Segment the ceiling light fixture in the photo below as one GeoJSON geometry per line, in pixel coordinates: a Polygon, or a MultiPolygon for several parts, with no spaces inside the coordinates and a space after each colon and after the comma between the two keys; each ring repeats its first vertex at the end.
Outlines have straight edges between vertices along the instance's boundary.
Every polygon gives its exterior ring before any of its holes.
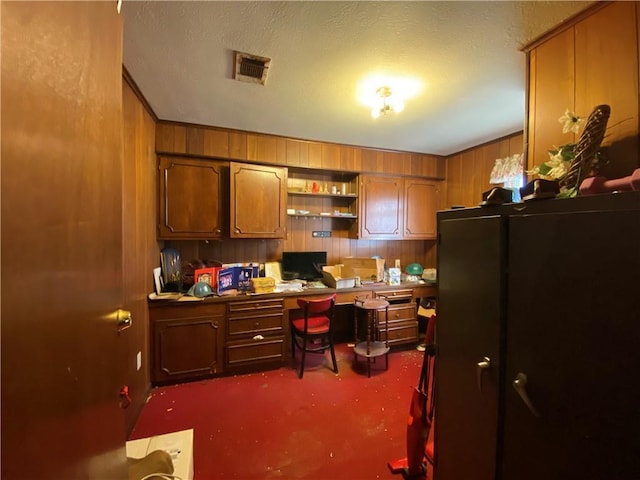
{"type": "Polygon", "coordinates": [[[387,86],[383,86],[376,89],[376,94],[379,98],[376,101],[376,105],[372,108],[371,115],[375,119],[382,115],[385,115],[391,112],[399,113],[404,109],[404,105],[403,101],[393,94],[391,87],[387,86]]]}

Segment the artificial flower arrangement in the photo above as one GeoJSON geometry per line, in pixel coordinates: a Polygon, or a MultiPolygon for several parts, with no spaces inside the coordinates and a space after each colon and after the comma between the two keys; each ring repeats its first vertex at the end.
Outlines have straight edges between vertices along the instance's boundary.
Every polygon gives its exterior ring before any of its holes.
{"type": "MultiPolygon", "coordinates": [[[[570,175],[571,170],[578,153],[576,148],[580,142],[587,143],[590,137],[585,130],[578,143],[565,144],[558,147],[554,146],[548,151],[549,160],[535,167],[526,173],[536,175],[540,178],[547,180],[557,181],[561,192],[556,196],[562,198],[577,196],[579,186],[575,175],[570,175]]],[[[566,109],[565,113],[557,120],[563,125],[562,133],[578,133],[585,119],[566,109]]],[[[599,151],[597,151],[587,159],[586,165],[578,165],[584,171],[577,178],[581,178],[587,175],[595,175],[604,164],[605,160],[599,151]]]]}

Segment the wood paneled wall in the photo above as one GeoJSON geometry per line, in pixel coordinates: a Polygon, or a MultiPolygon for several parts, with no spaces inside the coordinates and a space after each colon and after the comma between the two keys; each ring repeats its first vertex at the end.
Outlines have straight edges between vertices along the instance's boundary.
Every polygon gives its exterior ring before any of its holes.
{"type": "Polygon", "coordinates": [[[175,154],[249,161],[286,166],[357,172],[365,172],[424,177],[436,179],[445,179],[445,157],[434,155],[392,151],[294,139],[272,135],[260,134],[207,126],[192,125],[161,121],[157,124],[156,145],[156,153],[175,154]]]}
{"type": "Polygon", "coordinates": [[[516,154],[523,153],[523,133],[521,132],[463,151],[448,158],[446,165],[446,176],[444,200],[444,209],[459,205],[467,207],[477,206],[482,200],[482,193],[487,191],[496,186],[489,183],[491,173],[496,159],[503,158],[516,154]]]}
{"type": "Polygon", "coordinates": [[[156,238],[157,212],[157,190],[156,186],[157,166],[155,151],[155,120],[145,108],[129,83],[123,80],[123,143],[124,147],[123,178],[123,283],[126,309],[133,313],[133,325],[121,335],[127,341],[127,369],[126,376],[133,404],[125,411],[127,432],[131,431],[144,404],[150,387],[150,350],[148,309],[146,299],[148,294],[154,290],[152,273],[152,269],[160,265],[159,244],[156,238]],[[139,351],[142,355],[142,366],[140,370],[136,370],[136,356],[139,351]]]}
{"type": "MultiPolygon", "coordinates": [[[[161,121],[157,123],[156,138],[156,153],[186,155],[248,161],[294,167],[334,171],[380,173],[391,175],[424,177],[439,180],[444,180],[446,166],[445,157],[407,152],[390,151],[295,139],[220,128],[161,121]]],[[[436,267],[435,241],[380,241],[358,240],[348,238],[349,220],[320,218],[290,218],[287,225],[288,237],[282,240],[226,240],[204,242],[190,241],[166,241],[165,245],[179,249],[183,261],[212,259],[226,263],[249,261],[280,261],[283,251],[328,251],[328,263],[337,263],[347,256],[370,257],[376,255],[389,259],[400,259],[403,266],[416,261],[425,267],[436,267]],[[332,230],[332,238],[312,238],[312,230],[332,230]]]]}
{"type": "Polygon", "coordinates": [[[577,141],[579,134],[563,134],[558,119],[567,108],[585,119],[597,105],[608,104],[611,108],[611,114],[602,147],[603,152],[610,162],[600,173],[606,177],[613,178],[627,175],[640,166],[640,138],[639,134],[640,98],[640,2],[618,2],[597,2],[592,7],[525,48],[528,55],[529,79],[528,126],[528,155],[527,162],[530,168],[549,159],[547,152],[553,145],[560,145],[577,141]]]}

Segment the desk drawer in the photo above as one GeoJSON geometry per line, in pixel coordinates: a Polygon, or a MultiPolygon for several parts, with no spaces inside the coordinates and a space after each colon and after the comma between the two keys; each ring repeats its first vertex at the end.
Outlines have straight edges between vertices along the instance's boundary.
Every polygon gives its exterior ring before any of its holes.
{"type": "Polygon", "coordinates": [[[392,326],[390,322],[388,331],[381,330],[381,334],[382,340],[385,340],[388,334],[389,345],[393,345],[407,343],[413,343],[418,341],[418,324],[416,320],[411,322],[399,323],[392,326]]]}
{"type": "Polygon", "coordinates": [[[241,342],[231,342],[226,345],[226,364],[228,368],[263,364],[274,362],[284,362],[286,353],[286,344],[284,335],[279,337],[270,337],[266,339],[245,341],[241,342]]]}
{"type": "Polygon", "coordinates": [[[272,309],[283,311],[284,309],[284,299],[265,299],[263,300],[241,301],[236,301],[228,303],[228,314],[235,316],[245,316],[260,313],[272,309]]]}
{"type": "Polygon", "coordinates": [[[276,312],[250,316],[252,317],[229,317],[227,327],[227,338],[233,338],[242,335],[255,335],[260,334],[264,335],[271,334],[281,334],[284,329],[284,317],[282,312],[276,312]]]}
{"type": "Polygon", "coordinates": [[[395,290],[376,291],[375,293],[376,297],[384,297],[391,303],[404,303],[411,302],[413,298],[413,289],[399,289],[395,290]]]}
{"type": "MultiPolygon", "coordinates": [[[[401,305],[390,305],[388,311],[388,319],[390,328],[394,323],[402,322],[409,320],[416,320],[416,306],[413,304],[406,305],[405,303],[401,305]]],[[[382,309],[378,315],[380,325],[384,327],[384,310],[382,309]]]]}

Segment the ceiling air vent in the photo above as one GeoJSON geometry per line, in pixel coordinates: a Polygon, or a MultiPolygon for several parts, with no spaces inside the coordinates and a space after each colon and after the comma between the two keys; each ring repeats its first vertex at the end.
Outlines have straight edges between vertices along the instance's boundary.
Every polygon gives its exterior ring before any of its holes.
{"type": "Polygon", "coordinates": [[[234,79],[245,82],[254,83],[265,84],[267,72],[270,64],[271,59],[245,53],[234,51],[234,61],[235,65],[234,72],[234,79]]]}

